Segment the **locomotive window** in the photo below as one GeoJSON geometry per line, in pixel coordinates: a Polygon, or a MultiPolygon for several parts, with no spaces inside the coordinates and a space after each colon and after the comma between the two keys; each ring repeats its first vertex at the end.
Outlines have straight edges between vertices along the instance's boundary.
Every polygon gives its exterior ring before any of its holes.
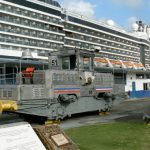
{"type": "Polygon", "coordinates": [[[90,58],[88,57],[83,57],[83,69],[90,69],[90,58]]]}
{"type": "Polygon", "coordinates": [[[69,57],[66,57],[62,58],[62,69],[70,69],[70,64],[69,57]]]}
{"type": "Polygon", "coordinates": [[[76,57],[77,56],[73,55],[71,56],[70,57],[70,69],[73,70],[76,68],[76,57]]]}

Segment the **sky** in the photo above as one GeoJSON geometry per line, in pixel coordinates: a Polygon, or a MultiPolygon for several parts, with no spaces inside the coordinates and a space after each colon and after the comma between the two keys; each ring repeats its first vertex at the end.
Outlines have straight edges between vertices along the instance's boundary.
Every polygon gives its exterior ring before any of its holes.
{"type": "Polygon", "coordinates": [[[57,0],[63,7],[70,11],[84,15],[93,19],[95,19],[98,21],[102,21],[113,20],[115,24],[122,27],[122,28],[129,29],[134,22],[138,20],[140,20],[147,24],[150,24],[150,0],[57,0]]]}

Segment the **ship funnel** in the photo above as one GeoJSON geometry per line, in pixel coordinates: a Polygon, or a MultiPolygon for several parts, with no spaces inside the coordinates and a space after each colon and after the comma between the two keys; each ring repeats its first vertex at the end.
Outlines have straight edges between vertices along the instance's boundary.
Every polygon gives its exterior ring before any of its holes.
{"type": "Polygon", "coordinates": [[[24,59],[33,59],[33,57],[30,50],[29,49],[27,50],[22,52],[22,54],[21,58],[24,59]]]}

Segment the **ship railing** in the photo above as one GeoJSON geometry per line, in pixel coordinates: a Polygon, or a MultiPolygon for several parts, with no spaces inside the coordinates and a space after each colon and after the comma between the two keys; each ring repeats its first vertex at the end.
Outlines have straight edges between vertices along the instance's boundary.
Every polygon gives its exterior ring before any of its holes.
{"type": "Polygon", "coordinates": [[[22,84],[26,85],[29,84],[45,84],[45,72],[41,70],[40,70],[38,71],[37,71],[33,73],[32,72],[30,73],[24,73],[22,72],[17,74],[16,79],[16,83],[17,85],[22,84]]]}
{"type": "MultiPolygon", "coordinates": [[[[34,27],[34,28],[47,30],[50,31],[48,30],[53,31],[54,31],[58,33],[64,33],[62,32],[56,28],[56,29],[48,27],[51,25],[47,24],[44,24],[46,25],[40,24],[41,25],[34,23],[36,24],[30,23],[32,22],[28,23],[24,22],[25,21],[19,20],[20,21],[10,18],[8,18],[0,17],[0,20],[5,21],[12,23],[23,25],[26,25],[30,27],[34,27]]],[[[55,23],[51,22],[54,24],[57,24],[60,26],[62,26],[59,22],[59,24],[58,23],[54,22],[55,23]]]]}
{"type": "Polygon", "coordinates": [[[2,38],[0,38],[0,42],[6,42],[10,43],[19,44],[33,46],[43,47],[44,49],[51,48],[51,49],[54,48],[60,48],[61,44],[58,44],[57,46],[57,44],[53,46],[50,47],[50,46],[43,43],[34,42],[34,43],[31,41],[18,40],[14,39],[2,38]]]}
{"type": "Polygon", "coordinates": [[[98,21],[91,17],[89,17],[85,15],[80,14],[76,12],[70,11],[67,10],[66,13],[68,15],[74,16],[75,17],[80,18],[84,20],[87,20],[93,23],[107,27],[117,30],[122,32],[126,32],[122,27],[117,24],[118,25],[108,25],[106,21],[101,21],[103,20],[98,21]]]}
{"type": "MultiPolygon", "coordinates": [[[[45,17],[44,14],[41,18],[40,15],[33,15],[32,12],[28,14],[22,12],[22,14],[20,11],[19,15],[21,15],[21,17],[30,17],[40,20],[50,23],[54,23],[60,25],[62,25],[61,20],[57,18],[51,17],[45,17]]],[[[8,17],[4,19],[15,20],[17,22],[23,22],[25,24],[30,24],[27,22],[24,21],[26,20],[17,19],[17,21],[15,17],[15,19],[13,18],[8,17]]],[[[2,12],[3,11],[17,13],[18,14],[18,12],[14,11],[11,9],[6,9],[3,7],[1,7],[2,12]]]]}
{"type": "Polygon", "coordinates": [[[12,85],[16,84],[16,74],[14,73],[10,73],[8,74],[0,74],[0,85],[12,85]]]}

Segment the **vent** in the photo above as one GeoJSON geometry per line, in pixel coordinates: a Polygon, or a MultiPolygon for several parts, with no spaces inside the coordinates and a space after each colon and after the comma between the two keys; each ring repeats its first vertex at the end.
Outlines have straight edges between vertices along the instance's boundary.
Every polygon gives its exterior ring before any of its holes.
{"type": "Polygon", "coordinates": [[[33,88],[33,96],[34,98],[41,97],[39,98],[44,97],[44,88],[33,88]]]}
{"type": "Polygon", "coordinates": [[[12,90],[3,90],[3,97],[6,98],[12,98],[12,90]]]}
{"type": "Polygon", "coordinates": [[[9,98],[13,97],[12,96],[12,91],[8,91],[7,93],[9,98]]]}
{"type": "Polygon", "coordinates": [[[7,91],[5,89],[3,92],[3,97],[6,98],[7,98],[7,91]]]}

